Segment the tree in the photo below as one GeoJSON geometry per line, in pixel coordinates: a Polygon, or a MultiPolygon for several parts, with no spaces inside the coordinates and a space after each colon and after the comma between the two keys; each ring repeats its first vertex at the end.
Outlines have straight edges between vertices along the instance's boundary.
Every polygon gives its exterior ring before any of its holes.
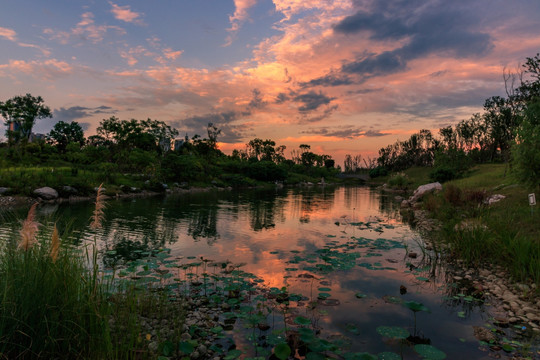
{"type": "Polygon", "coordinates": [[[0,115],[5,119],[5,123],[8,128],[6,133],[9,145],[17,144],[21,142],[27,143],[32,133],[33,128],[37,119],[48,118],[52,117],[50,108],[44,105],[44,99],[40,96],[34,97],[29,93],[24,96],[16,96],[4,102],[0,102],[0,115]]]}
{"type": "Polygon", "coordinates": [[[533,188],[540,186],[540,98],[535,102],[530,104],[525,111],[525,116],[520,126],[517,131],[517,136],[516,143],[513,148],[512,153],[516,173],[519,180],[533,188]]]}
{"type": "Polygon", "coordinates": [[[63,121],[58,121],[48,135],[48,142],[55,146],[59,152],[64,153],[68,144],[73,143],[77,143],[81,146],[85,144],[84,132],[81,126],[76,122],[67,123],[63,121]]]}
{"type": "Polygon", "coordinates": [[[104,143],[111,142],[115,144],[121,149],[127,150],[135,148],[148,151],[167,151],[173,138],[178,135],[178,131],[161,121],[149,119],[145,120],[121,120],[113,116],[108,119],[103,119],[97,129],[97,134],[104,139],[104,143]]]}

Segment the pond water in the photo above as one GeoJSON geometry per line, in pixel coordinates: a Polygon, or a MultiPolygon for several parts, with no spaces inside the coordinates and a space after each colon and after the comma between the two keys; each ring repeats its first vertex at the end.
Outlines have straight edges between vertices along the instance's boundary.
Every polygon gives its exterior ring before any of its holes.
{"type": "MultiPolygon", "coordinates": [[[[82,203],[41,206],[38,211],[42,223],[55,221],[60,228],[71,228],[73,242],[82,243],[96,240],[106,265],[160,248],[170,249],[170,256],[180,262],[200,259],[241,265],[243,271],[254,274],[265,287],[302,295],[303,299],[292,311],[296,317],[309,318],[322,337],[340,343],[347,351],[377,353],[390,352],[402,355],[404,359],[422,359],[411,344],[407,345],[387,334],[382,326],[405,329],[415,342],[431,345],[445,353],[447,359],[484,359],[509,356],[503,351],[492,351],[474,337],[473,326],[483,326],[490,322],[489,304],[465,294],[455,285],[446,282],[445,269],[431,252],[422,251],[422,237],[401,221],[398,206],[393,200],[393,195],[385,195],[366,187],[312,187],[306,188],[237,191],[213,191],[161,197],[109,200],[105,213],[104,228],[97,233],[89,230],[88,225],[93,208],[92,203],[82,203]],[[317,302],[317,309],[302,305],[317,302]],[[418,254],[415,258],[409,256],[411,252],[418,254]]],[[[3,221],[0,225],[0,238],[7,238],[20,223],[3,221]]]]}

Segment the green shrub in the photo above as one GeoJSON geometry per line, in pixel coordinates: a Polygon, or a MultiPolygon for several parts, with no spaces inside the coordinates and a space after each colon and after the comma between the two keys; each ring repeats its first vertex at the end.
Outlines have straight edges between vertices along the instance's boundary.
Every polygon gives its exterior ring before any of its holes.
{"type": "Polygon", "coordinates": [[[386,176],[388,175],[388,171],[385,167],[379,166],[374,168],[369,171],[369,176],[372,178],[374,178],[382,176],[386,176]]]}
{"type": "Polygon", "coordinates": [[[405,189],[411,183],[409,179],[406,174],[402,173],[397,173],[392,175],[388,181],[388,185],[393,188],[396,189],[405,189]]]}

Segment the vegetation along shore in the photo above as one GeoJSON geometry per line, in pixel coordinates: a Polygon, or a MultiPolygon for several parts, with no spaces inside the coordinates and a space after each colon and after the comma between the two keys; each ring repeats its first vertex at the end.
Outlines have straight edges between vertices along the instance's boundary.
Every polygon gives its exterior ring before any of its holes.
{"type": "MultiPolygon", "coordinates": [[[[202,256],[180,266],[166,248],[149,251],[134,260],[119,264],[101,264],[98,234],[106,208],[106,197],[136,196],[214,188],[218,189],[292,185],[321,186],[342,181],[345,173],[355,180],[369,178],[368,183],[393,192],[402,209],[402,216],[423,232],[429,242],[420,251],[445,261],[450,282],[472,299],[491,299],[497,306],[493,329],[475,328],[475,336],[493,350],[513,351],[516,359],[532,359],[540,356],[537,349],[496,340],[500,328],[512,326],[534,342],[540,331],[540,211],[534,201],[540,185],[540,55],[527,59],[521,74],[507,74],[507,97],[493,97],[485,101],[484,112],[452,126],[440,128],[438,136],[424,129],[407,139],[382,148],[376,160],[347,155],[343,167],[337,166],[330,155],[314,153],[308,144],[302,144],[286,159],[285,148],[270,140],[254,139],[228,156],[218,149],[219,127],[208,123],[206,138],[196,135],[177,140],[178,131],[157,120],[121,120],[115,117],[102,120],[96,135],[86,138],[79,124],[59,122],[44,139],[31,132],[36,120],[52,116],[41,97],[19,96],[0,103],[0,113],[7,125],[7,142],[0,144],[0,222],[12,215],[5,206],[24,203],[30,208],[19,232],[0,245],[0,358],[55,358],[136,359],[147,358],[236,359],[245,353],[228,343],[222,333],[242,318],[253,333],[247,340],[254,348],[251,358],[303,359],[400,359],[404,354],[388,353],[384,357],[366,353],[351,354],[318,336],[309,319],[302,316],[287,317],[290,302],[310,302],[285,288],[265,288],[260,279],[242,270],[243,264],[211,261],[202,256]],[[36,220],[36,201],[55,201],[72,198],[96,201],[90,227],[95,232],[94,242],[78,246],[70,243],[68,229],[60,233],[54,223],[41,227],[36,220]],[[255,331],[268,331],[267,309],[282,311],[284,328],[265,339],[265,346],[258,346],[255,331]],[[432,186],[422,195],[411,191],[430,182],[432,186]]],[[[380,328],[379,334],[404,344],[413,336],[401,328],[380,328]]],[[[423,358],[442,359],[446,357],[433,345],[416,343],[413,349],[423,358]]],[[[422,304],[407,301],[404,305],[415,313],[428,310],[422,304]]],[[[334,260],[329,249],[321,258],[326,266],[334,260]]],[[[321,294],[315,303],[329,300],[321,294]]],[[[407,252],[411,259],[419,254],[407,252]]]]}

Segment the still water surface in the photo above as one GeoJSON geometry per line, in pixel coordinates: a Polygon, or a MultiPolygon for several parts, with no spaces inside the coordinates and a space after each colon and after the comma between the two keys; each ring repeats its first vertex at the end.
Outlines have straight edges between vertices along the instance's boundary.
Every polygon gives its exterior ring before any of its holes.
{"type": "MultiPolygon", "coordinates": [[[[485,346],[481,346],[473,334],[473,326],[481,326],[489,321],[489,306],[482,302],[465,300],[456,287],[446,283],[444,267],[420,250],[421,236],[401,221],[397,205],[392,201],[393,195],[385,195],[366,187],[328,187],[323,188],[204,192],[161,197],[108,201],[104,226],[97,234],[87,229],[93,206],[89,203],[52,205],[40,207],[40,217],[58,222],[61,227],[71,226],[74,241],[82,243],[97,239],[101,254],[111,253],[128,258],[134,251],[169,248],[172,256],[183,259],[191,257],[245,264],[242,269],[259,277],[267,287],[286,288],[291,292],[300,293],[313,301],[323,291],[330,300],[315,322],[323,337],[342,340],[351,351],[377,353],[388,351],[403,353],[405,359],[421,359],[411,347],[402,347],[398,341],[382,337],[375,329],[380,326],[397,326],[407,329],[411,334],[445,352],[448,359],[488,359],[491,351],[485,346]],[[398,302],[415,301],[423,304],[431,311],[414,313],[398,302]],[[320,263],[321,253],[331,266],[331,271],[317,272],[314,258],[320,263]],[[408,252],[415,252],[419,255],[414,259],[408,256],[408,252]]],[[[0,237],[7,237],[17,224],[0,224],[0,237]]],[[[501,352],[490,355],[506,356],[501,352]]]]}

